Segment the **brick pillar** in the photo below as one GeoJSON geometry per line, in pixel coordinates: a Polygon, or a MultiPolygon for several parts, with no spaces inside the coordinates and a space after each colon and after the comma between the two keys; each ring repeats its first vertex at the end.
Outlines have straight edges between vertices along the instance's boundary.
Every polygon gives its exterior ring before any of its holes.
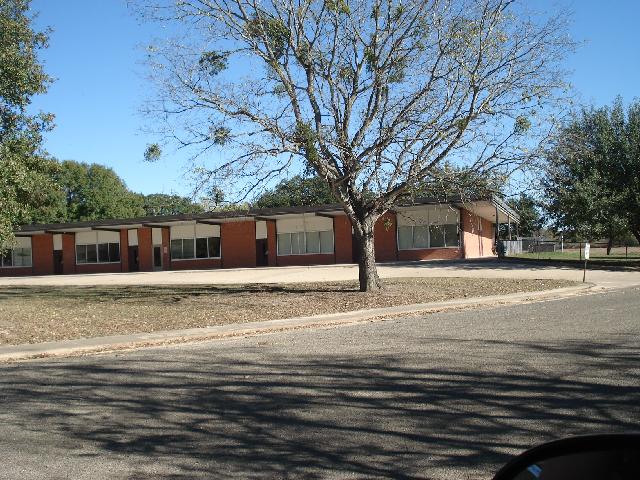
{"type": "Polygon", "coordinates": [[[139,266],[139,271],[153,271],[153,252],[152,229],[148,227],[142,227],[137,229],[138,235],[138,244],[139,266]]]}
{"type": "Polygon", "coordinates": [[[35,235],[31,237],[32,261],[33,274],[38,275],[49,275],[54,273],[53,250],[53,234],[44,234],[42,235],[35,235]]]}
{"type": "Polygon", "coordinates": [[[121,268],[121,272],[129,272],[129,266],[128,243],[128,229],[120,229],[120,246],[121,268]]]}
{"type": "Polygon", "coordinates": [[[63,259],[63,274],[72,274],[76,273],[76,265],[75,242],[75,233],[66,233],[62,235],[63,259]]]}
{"type": "Polygon", "coordinates": [[[335,263],[353,263],[352,230],[352,226],[349,218],[345,215],[342,215],[334,217],[334,221],[335,263]]]}
{"type": "Polygon", "coordinates": [[[221,242],[222,262],[223,268],[235,268],[256,267],[256,221],[242,221],[240,222],[230,222],[221,224],[221,242]]]}
{"type": "Polygon", "coordinates": [[[268,266],[277,266],[277,243],[276,220],[266,220],[267,232],[268,259],[268,266]]]}
{"type": "Polygon", "coordinates": [[[170,227],[162,227],[162,260],[163,270],[171,270],[170,245],[170,227]]]}
{"type": "Polygon", "coordinates": [[[397,245],[396,238],[397,221],[396,214],[388,211],[386,214],[379,218],[374,227],[375,251],[376,261],[393,261],[397,260],[397,245]]]}

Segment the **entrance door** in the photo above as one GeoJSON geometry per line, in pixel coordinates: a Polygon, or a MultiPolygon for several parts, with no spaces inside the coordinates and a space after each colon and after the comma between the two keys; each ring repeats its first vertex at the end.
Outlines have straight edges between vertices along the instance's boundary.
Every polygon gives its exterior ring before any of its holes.
{"type": "Polygon", "coordinates": [[[138,246],[129,246],[128,252],[129,260],[129,271],[133,272],[134,271],[139,271],[139,263],[138,246]]]}
{"type": "Polygon", "coordinates": [[[54,268],[54,274],[58,275],[63,274],[63,251],[61,250],[54,250],[53,254],[54,268]]]}
{"type": "Polygon", "coordinates": [[[256,239],[256,266],[268,266],[268,244],[267,239],[256,239]]]}
{"type": "Polygon", "coordinates": [[[154,270],[162,270],[162,246],[157,245],[159,246],[154,246],[153,250],[154,262],[154,270]]]}

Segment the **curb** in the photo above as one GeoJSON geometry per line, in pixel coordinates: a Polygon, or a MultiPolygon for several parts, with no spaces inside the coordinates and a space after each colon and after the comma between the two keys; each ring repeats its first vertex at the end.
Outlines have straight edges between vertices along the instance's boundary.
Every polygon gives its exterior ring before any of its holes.
{"type": "Polygon", "coordinates": [[[559,299],[586,292],[597,286],[587,283],[583,285],[533,292],[527,292],[505,295],[466,298],[420,304],[403,305],[330,314],[239,324],[232,324],[208,327],[90,338],[0,347],[0,363],[5,363],[42,358],[74,356],[170,345],[229,338],[250,336],[317,327],[327,327],[371,321],[411,314],[434,312],[482,306],[502,305],[559,299]]]}

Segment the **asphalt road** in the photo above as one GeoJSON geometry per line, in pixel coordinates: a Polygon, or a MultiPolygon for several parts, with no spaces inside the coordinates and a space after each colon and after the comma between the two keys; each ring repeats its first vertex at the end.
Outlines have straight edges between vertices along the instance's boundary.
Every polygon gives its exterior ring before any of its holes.
{"type": "Polygon", "coordinates": [[[488,478],[512,454],[540,442],[572,434],[640,430],[640,287],[561,300],[322,329],[298,331],[118,354],[0,366],[0,478],[9,479],[366,478],[408,478],[465,479],[488,478]]]}

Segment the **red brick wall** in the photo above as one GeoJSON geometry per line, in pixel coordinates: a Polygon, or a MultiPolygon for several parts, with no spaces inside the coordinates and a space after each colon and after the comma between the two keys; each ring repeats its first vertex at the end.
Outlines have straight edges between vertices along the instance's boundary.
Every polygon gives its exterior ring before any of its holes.
{"type": "Polygon", "coordinates": [[[335,254],[304,254],[302,255],[292,255],[278,256],[278,266],[294,266],[317,265],[335,264],[335,254]]]}
{"type": "Polygon", "coordinates": [[[117,273],[122,271],[121,263],[98,263],[94,264],[82,264],[76,265],[76,272],[74,273],[81,274],[109,273],[117,273]]]}
{"type": "Polygon", "coordinates": [[[38,275],[48,275],[54,273],[53,250],[53,234],[44,234],[42,235],[35,235],[31,237],[32,253],[33,274],[38,275]]]}
{"type": "Polygon", "coordinates": [[[71,274],[76,273],[76,265],[75,242],[75,234],[71,233],[62,234],[63,260],[63,274],[71,274]]]}
{"type": "Polygon", "coordinates": [[[398,250],[398,259],[402,261],[424,260],[447,259],[454,259],[463,258],[463,253],[461,248],[430,248],[428,249],[404,250],[398,250]]]}
{"type": "Polygon", "coordinates": [[[237,222],[222,223],[221,227],[221,247],[222,263],[224,268],[235,268],[256,267],[256,225],[255,221],[243,221],[237,222]]]}
{"type": "Polygon", "coordinates": [[[186,270],[209,269],[220,268],[222,267],[222,263],[220,259],[189,259],[187,260],[172,260],[170,264],[171,266],[171,270],[186,270]]]}
{"type": "Polygon", "coordinates": [[[353,263],[352,236],[352,226],[348,217],[346,215],[334,217],[334,230],[335,252],[335,263],[353,263]]]}
{"type": "Polygon", "coordinates": [[[170,227],[162,227],[162,260],[163,270],[168,270],[172,269],[170,254],[170,227]]]}
{"type": "Polygon", "coordinates": [[[4,267],[0,269],[0,276],[10,277],[17,276],[24,276],[33,275],[33,267],[4,267]]]}
{"type": "Polygon", "coordinates": [[[266,220],[267,232],[268,256],[268,266],[274,266],[278,265],[277,248],[277,243],[276,220],[266,220]]]}
{"type": "Polygon", "coordinates": [[[493,256],[494,230],[494,224],[488,220],[482,218],[465,209],[461,209],[461,224],[464,258],[475,258],[493,256]]]}
{"type": "Polygon", "coordinates": [[[376,261],[393,261],[397,260],[396,230],[397,226],[396,214],[389,212],[379,218],[375,225],[374,230],[375,249],[376,261]],[[389,220],[388,226],[385,227],[385,220],[389,220]]]}
{"type": "Polygon", "coordinates": [[[129,266],[128,243],[128,229],[120,229],[120,246],[121,268],[121,272],[129,272],[129,266]]]}
{"type": "Polygon", "coordinates": [[[138,239],[139,267],[139,271],[153,271],[153,256],[152,233],[152,229],[148,227],[142,227],[137,229],[138,239]]]}

